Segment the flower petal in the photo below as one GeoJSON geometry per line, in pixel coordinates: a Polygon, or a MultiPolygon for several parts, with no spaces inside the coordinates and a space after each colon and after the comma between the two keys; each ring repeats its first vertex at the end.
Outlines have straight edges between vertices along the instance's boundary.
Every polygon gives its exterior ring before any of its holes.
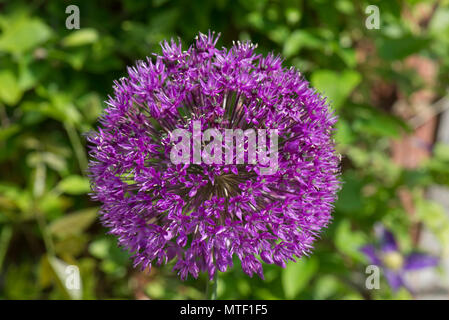
{"type": "Polygon", "coordinates": [[[404,270],[416,270],[428,267],[433,267],[437,265],[438,265],[439,259],[440,258],[429,255],[421,253],[412,253],[406,257],[406,260],[404,266],[404,270]]]}
{"type": "Polygon", "coordinates": [[[372,264],[381,265],[381,262],[378,256],[377,256],[375,247],[372,245],[366,245],[360,249],[361,252],[365,254],[365,256],[369,259],[372,264]]]}
{"type": "Polygon", "coordinates": [[[394,236],[390,231],[385,228],[382,228],[380,232],[381,246],[382,251],[386,252],[391,251],[399,251],[397,243],[394,236]]]}
{"type": "Polygon", "coordinates": [[[393,271],[389,269],[384,269],[384,273],[388,283],[389,283],[390,287],[395,291],[397,291],[400,287],[404,285],[404,282],[402,277],[400,273],[398,272],[393,271]]]}

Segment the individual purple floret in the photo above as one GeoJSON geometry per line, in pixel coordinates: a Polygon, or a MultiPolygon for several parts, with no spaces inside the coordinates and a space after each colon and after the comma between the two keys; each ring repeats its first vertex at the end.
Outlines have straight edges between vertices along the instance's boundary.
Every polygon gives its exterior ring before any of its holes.
{"type": "Polygon", "coordinates": [[[379,240],[379,246],[367,245],[361,248],[361,250],[372,264],[382,267],[387,281],[393,290],[396,291],[400,288],[404,287],[410,290],[409,286],[405,282],[403,277],[407,271],[412,271],[436,266],[440,260],[436,257],[432,256],[423,253],[415,252],[405,256],[400,251],[396,241],[392,233],[383,227],[381,226],[376,230],[379,240]]]}
{"type": "MultiPolygon", "coordinates": [[[[238,257],[245,273],[251,276],[254,272],[263,278],[262,262],[284,266],[289,261],[309,253],[321,229],[328,225],[339,188],[339,157],[336,153],[332,136],[337,117],[330,110],[324,98],[312,88],[299,71],[293,68],[284,68],[280,57],[269,54],[265,57],[255,52],[256,45],[237,42],[229,49],[216,47],[218,37],[210,33],[198,35],[193,45],[183,51],[180,41],[162,42],[162,54],[137,62],[135,66],[128,69],[128,76],[114,82],[114,92],[107,102],[107,107],[99,119],[100,127],[88,137],[91,158],[89,170],[93,193],[92,198],[102,203],[100,215],[103,223],[118,239],[118,244],[133,253],[134,265],[149,268],[153,264],[165,264],[175,258],[174,268],[183,280],[190,274],[196,278],[200,272],[207,272],[211,280],[218,270],[223,272],[233,265],[233,257],[238,257]],[[174,164],[170,159],[170,152],[174,145],[170,138],[174,129],[191,130],[195,120],[203,129],[278,129],[278,151],[277,168],[273,174],[261,174],[264,165],[260,163],[207,164],[187,163],[174,164]]],[[[245,142],[245,152],[250,148],[245,142]]]]}

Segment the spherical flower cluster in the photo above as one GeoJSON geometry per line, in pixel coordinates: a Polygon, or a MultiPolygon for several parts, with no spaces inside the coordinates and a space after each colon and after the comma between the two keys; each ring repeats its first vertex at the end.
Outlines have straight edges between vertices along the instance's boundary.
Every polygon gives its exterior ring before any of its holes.
{"type": "Polygon", "coordinates": [[[137,62],[135,66],[128,69],[128,76],[114,82],[114,92],[107,102],[107,107],[99,119],[100,126],[88,136],[90,151],[89,175],[92,183],[92,198],[102,203],[100,215],[103,223],[118,240],[119,245],[133,253],[134,264],[146,269],[153,264],[165,264],[174,259],[174,268],[183,280],[190,274],[196,278],[200,272],[207,272],[211,280],[218,270],[223,272],[233,265],[233,258],[238,257],[245,273],[251,276],[255,273],[263,278],[262,262],[284,266],[288,262],[309,253],[321,229],[329,223],[336,194],[340,187],[339,176],[339,157],[336,153],[332,137],[336,118],[329,109],[325,99],[316,92],[296,69],[282,67],[282,59],[272,54],[265,56],[255,53],[256,46],[248,42],[235,44],[229,49],[216,47],[218,36],[199,33],[194,44],[183,51],[180,41],[162,42],[162,54],[137,62]],[[271,174],[261,174],[262,163],[199,164],[195,162],[174,164],[170,159],[170,152],[174,145],[170,134],[177,128],[190,129],[193,121],[199,122],[202,129],[277,129],[278,139],[277,169],[271,174]]]}

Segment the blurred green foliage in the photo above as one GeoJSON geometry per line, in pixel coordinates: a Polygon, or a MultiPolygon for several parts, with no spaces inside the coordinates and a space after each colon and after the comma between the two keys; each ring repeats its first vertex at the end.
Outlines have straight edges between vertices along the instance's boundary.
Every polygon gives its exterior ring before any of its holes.
{"type": "Polygon", "coordinates": [[[449,147],[438,144],[432,158],[417,169],[406,170],[393,163],[389,154],[390,141],[412,129],[389,111],[391,103],[373,98],[372,90],[378,80],[397,86],[405,97],[425,86],[417,74],[400,67],[404,58],[418,54],[434,61],[438,69],[438,79],[431,88],[440,97],[448,86],[449,62],[449,1],[440,1],[429,22],[419,29],[404,17],[404,10],[412,11],[424,4],[432,7],[436,1],[264,0],[173,1],[165,0],[139,1],[123,0],[75,1],[46,1],[0,0],[0,299],[112,298],[203,299],[207,279],[180,281],[169,266],[154,269],[148,274],[132,268],[128,254],[117,247],[115,239],[107,235],[97,218],[98,204],[88,200],[89,183],[85,176],[87,161],[84,133],[94,128],[107,96],[111,93],[112,81],[126,74],[126,67],[160,49],[158,44],[161,40],[179,36],[187,46],[199,31],[214,30],[223,34],[218,45],[229,46],[233,40],[249,39],[259,44],[258,51],[265,54],[272,51],[282,53],[286,59],[284,64],[296,66],[314,86],[329,97],[340,118],[336,139],[341,153],[344,185],[337,203],[333,223],[322,235],[312,256],[283,268],[265,265],[265,281],[244,275],[237,261],[233,270],[219,276],[218,297],[226,299],[294,299],[303,298],[316,299],[411,298],[410,294],[404,291],[394,294],[383,281],[381,290],[367,291],[364,286],[366,260],[357,250],[362,245],[373,241],[373,225],[379,221],[393,230],[405,248],[413,247],[408,231],[412,223],[422,223],[435,233],[445,249],[449,246],[449,222],[441,207],[423,198],[425,188],[434,183],[449,185],[449,147]],[[82,296],[74,296],[64,288],[62,268],[69,264],[76,264],[81,272],[82,296]],[[82,29],[67,31],[65,8],[71,4],[79,5],[82,29]],[[365,7],[371,4],[380,7],[381,29],[365,29],[365,7]],[[404,186],[412,192],[418,214],[411,218],[401,204],[397,192],[404,186]],[[359,58],[369,52],[368,59],[359,58]]]}

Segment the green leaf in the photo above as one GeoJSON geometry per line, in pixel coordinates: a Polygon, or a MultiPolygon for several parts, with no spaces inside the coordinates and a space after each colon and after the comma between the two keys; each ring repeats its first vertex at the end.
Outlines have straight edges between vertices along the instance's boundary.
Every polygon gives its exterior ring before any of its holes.
{"type": "Polygon", "coordinates": [[[433,181],[439,184],[445,185],[449,185],[449,145],[440,142],[435,144],[433,151],[434,157],[433,157],[427,161],[426,166],[430,173],[433,178],[433,181]]]}
{"type": "Polygon", "coordinates": [[[20,87],[17,79],[15,75],[11,71],[7,70],[2,70],[4,71],[0,71],[0,101],[2,101],[6,104],[12,106],[17,104],[21,98],[23,94],[23,92],[20,87]]]}
{"type": "Polygon", "coordinates": [[[61,172],[65,171],[67,167],[65,159],[61,156],[51,152],[42,152],[41,155],[42,160],[51,168],[56,171],[61,172]]]}
{"type": "Polygon", "coordinates": [[[71,265],[70,265],[62,260],[53,256],[48,255],[44,259],[47,261],[43,262],[47,264],[44,269],[48,273],[50,273],[52,277],[56,282],[57,285],[67,297],[73,300],[78,300],[82,298],[82,289],[81,278],[79,284],[81,288],[77,289],[69,289],[66,284],[67,280],[67,277],[71,274],[66,272],[71,265]]]}
{"type": "Polygon", "coordinates": [[[267,288],[257,288],[254,294],[256,294],[255,295],[257,299],[266,300],[281,300],[281,298],[277,296],[276,295],[273,291],[267,288]]]}
{"type": "Polygon", "coordinates": [[[108,256],[109,251],[111,246],[111,242],[109,239],[105,238],[101,238],[92,242],[89,246],[88,250],[91,255],[99,259],[106,259],[108,256]]]}
{"type": "Polygon", "coordinates": [[[301,30],[296,30],[288,37],[284,44],[283,55],[287,58],[291,57],[297,54],[303,48],[319,48],[323,42],[319,39],[308,32],[301,30]]]}
{"type": "Polygon", "coordinates": [[[364,262],[364,255],[360,252],[360,248],[366,243],[365,237],[363,233],[359,231],[351,231],[351,224],[349,220],[342,220],[338,225],[336,230],[335,239],[335,245],[342,253],[346,254],[352,258],[359,261],[364,262]]]}
{"type": "Polygon", "coordinates": [[[68,214],[52,222],[48,227],[49,231],[55,236],[60,238],[64,238],[70,236],[80,234],[88,228],[95,220],[97,216],[98,208],[90,208],[78,211],[74,213],[68,214]]]}
{"type": "Polygon", "coordinates": [[[9,139],[12,136],[21,130],[21,126],[17,124],[13,124],[4,128],[0,128],[0,141],[4,141],[9,139]]]}
{"type": "Polygon", "coordinates": [[[416,211],[418,216],[426,227],[434,233],[444,248],[449,248],[449,218],[444,209],[444,207],[438,203],[430,201],[421,198],[416,201],[416,211]]]}
{"type": "Polygon", "coordinates": [[[96,264],[94,259],[90,258],[82,258],[77,261],[80,271],[81,276],[82,274],[82,287],[83,291],[82,294],[82,298],[86,300],[91,300],[96,298],[96,291],[98,282],[98,278],[96,274],[96,264]]]}
{"type": "Polygon", "coordinates": [[[8,299],[17,300],[31,300],[38,299],[39,295],[38,289],[34,281],[34,271],[35,269],[33,265],[25,261],[20,263],[13,263],[8,265],[8,267],[2,275],[3,278],[2,283],[2,289],[1,293],[2,297],[8,297],[8,299]]]}
{"type": "Polygon", "coordinates": [[[67,122],[72,124],[76,124],[81,122],[82,116],[76,107],[72,103],[65,100],[61,95],[55,94],[52,98],[52,104],[47,101],[42,102],[26,101],[19,106],[25,112],[31,112],[29,111],[37,112],[41,114],[55,119],[62,122],[67,122]]]}
{"type": "Polygon", "coordinates": [[[336,1],[335,6],[337,10],[345,14],[350,15],[354,13],[355,7],[354,9],[354,4],[349,0],[338,0],[340,1],[336,1]]]}
{"type": "Polygon", "coordinates": [[[286,19],[289,24],[293,25],[299,22],[301,18],[302,14],[302,13],[299,9],[299,8],[294,7],[290,7],[285,10],[285,15],[286,19]]]}
{"type": "Polygon", "coordinates": [[[336,277],[332,275],[324,275],[317,279],[314,289],[314,299],[322,300],[323,299],[327,299],[331,297],[338,291],[341,286],[340,282],[337,277],[336,277]]]}
{"type": "Polygon", "coordinates": [[[336,109],[342,106],[342,105],[353,90],[361,81],[361,77],[359,73],[355,71],[349,70],[344,71],[340,73],[330,70],[318,70],[313,73],[311,77],[311,84],[321,92],[325,96],[328,98],[328,102],[336,109]]]}
{"type": "Polygon", "coordinates": [[[407,35],[400,38],[384,38],[379,40],[377,44],[379,53],[379,56],[383,59],[392,61],[393,60],[398,60],[403,59],[412,54],[416,53],[425,48],[429,45],[430,41],[426,38],[415,37],[411,35],[407,35]]]}
{"type": "Polygon", "coordinates": [[[88,234],[80,234],[76,235],[72,235],[65,238],[59,240],[55,242],[55,251],[57,255],[66,256],[68,255],[72,257],[77,256],[83,253],[90,238],[88,234]]]}
{"type": "Polygon", "coordinates": [[[393,297],[390,299],[395,300],[413,300],[414,298],[412,294],[406,288],[402,287],[396,292],[393,292],[393,297]]]}
{"type": "Polygon", "coordinates": [[[358,118],[354,122],[353,126],[355,131],[366,134],[370,134],[375,136],[397,138],[399,137],[401,129],[406,129],[406,124],[401,122],[400,120],[391,115],[386,114],[379,111],[373,108],[370,107],[366,108],[358,108],[358,118]]]}
{"type": "Polygon", "coordinates": [[[434,34],[437,36],[440,35],[444,37],[445,32],[447,38],[447,33],[449,30],[449,8],[440,6],[436,11],[429,24],[429,30],[434,34]]]}
{"type": "Polygon", "coordinates": [[[285,295],[287,299],[292,299],[298,295],[307,285],[318,268],[318,261],[314,258],[302,258],[296,262],[292,261],[288,263],[286,267],[282,272],[282,284],[285,295]]]}
{"type": "Polygon", "coordinates": [[[3,32],[0,36],[0,49],[12,53],[22,53],[34,48],[48,40],[52,34],[52,30],[44,23],[39,19],[35,18],[31,18],[26,14],[19,14],[15,15],[11,15],[5,24],[3,24],[3,32]]]}
{"type": "Polygon", "coordinates": [[[62,215],[62,214],[71,204],[69,199],[65,197],[62,197],[55,193],[51,192],[46,192],[41,198],[36,205],[37,205],[38,210],[45,214],[48,219],[56,218],[62,215]]]}
{"type": "Polygon", "coordinates": [[[347,171],[343,176],[343,181],[344,181],[342,190],[338,193],[338,199],[336,205],[337,210],[350,213],[358,212],[362,209],[363,205],[362,199],[361,190],[363,186],[363,182],[357,177],[356,173],[352,171],[347,171]]]}
{"type": "Polygon", "coordinates": [[[349,68],[353,68],[357,65],[356,54],[355,50],[351,48],[344,49],[339,47],[336,51],[336,52],[338,55],[345,63],[349,68]]]}
{"type": "Polygon", "coordinates": [[[434,154],[435,158],[436,158],[442,161],[449,161],[449,145],[444,143],[438,142],[440,143],[436,143],[433,149],[434,154]]]}
{"type": "Polygon", "coordinates": [[[99,37],[97,30],[96,30],[92,28],[85,28],[75,31],[74,31],[64,38],[62,40],[62,45],[66,47],[72,47],[85,45],[93,43],[97,41],[99,37]]]}
{"type": "Polygon", "coordinates": [[[102,105],[100,96],[96,93],[91,92],[81,97],[77,100],[77,105],[85,117],[85,118],[91,122],[95,122],[102,110],[102,105]]]}
{"type": "MultiPolygon", "coordinates": [[[[42,63],[39,61],[34,60],[31,55],[25,58],[18,61],[18,84],[20,88],[24,91],[28,90],[32,88],[50,73],[51,67],[50,65],[42,63]]],[[[40,51],[47,53],[46,49],[41,48],[40,51]]]]}
{"type": "Polygon", "coordinates": [[[57,188],[63,192],[69,194],[73,195],[77,195],[84,194],[90,191],[90,184],[88,179],[84,177],[75,175],[72,175],[65,178],[58,184],[57,188]]]}
{"type": "Polygon", "coordinates": [[[399,127],[396,122],[391,119],[390,117],[386,116],[380,116],[378,117],[374,117],[366,119],[357,119],[354,124],[354,129],[360,132],[371,134],[375,136],[382,136],[386,137],[399,138],[399,127]]]}
{"type": "Polygon", "coordinates": [[[160,281],[152,281],[150,284],[146,285],[145,290],[146,294],[153,299],[163,299],[163,298],[166,293],[166,286],[160,281]]]}
{"type": "Polygon", "coordinates": [[[335,136],[334,136],[337,143],[338,144],[346,145],[350,144],[354,141],[356,137],[353,132],[348,122],[343,119],[340,119],[335,126],[336,128],[335,136]]]}
{"type": "Polygon", "coordinates": [[[282,44],[288,38],[290,33],[289,29],[285,26],[279,26],[267,32],[267,37],[274,42],[278,44],[282,44]]]}
{"type": "Polygon", "coordinates": [[[7,183],[0,183],[0,202],[4,208],[8,208],[10,206],[12,208],[16,207],[23,213],[23,217],[26,217],[30,213],[32,205],[32,201],[30,192],[28,190],[22,189],[15,185],[7,183]]]}

